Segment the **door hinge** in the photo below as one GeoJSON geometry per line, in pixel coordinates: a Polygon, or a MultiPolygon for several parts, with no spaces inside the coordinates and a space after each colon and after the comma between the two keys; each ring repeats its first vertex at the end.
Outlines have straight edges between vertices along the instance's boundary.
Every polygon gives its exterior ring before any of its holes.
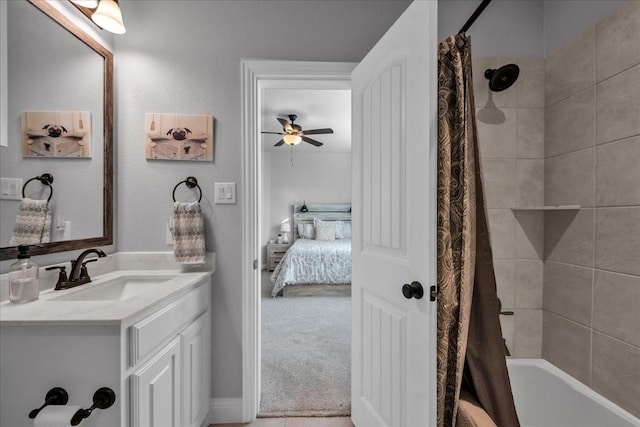
{"type": "Polygon", "coordinates": [[[438,289],[436,285],[432,285],[431,287],[430,285],[430,291],[429,293],[430,297],[430,301],[436,301],[438,293],[438,289]]]}
{"type": "Polygon", "coordinates": [[[253,264],[253,269],[257,269],[258,265],[258,260],[256,259],[254,259],[253,264]]]}

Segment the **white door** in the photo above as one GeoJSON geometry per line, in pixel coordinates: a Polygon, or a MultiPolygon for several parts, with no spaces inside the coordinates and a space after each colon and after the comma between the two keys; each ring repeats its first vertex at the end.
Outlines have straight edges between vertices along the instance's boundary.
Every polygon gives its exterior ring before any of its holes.
{"type": "Polygon", "coordinates": [[[353,314],[352,348],[352,420],[356,426],[429,427],[436,423],[436,303],[430,301],[429,287],[436,284],[436,132],[437,5],[435,1],[415,1],[355,69],[352,75],[353,138],[352,143],[353,175],[352,300],[353,314]],[[425,290],[423,298],[405,298],[402,285],[419,282],[425,290]]]}

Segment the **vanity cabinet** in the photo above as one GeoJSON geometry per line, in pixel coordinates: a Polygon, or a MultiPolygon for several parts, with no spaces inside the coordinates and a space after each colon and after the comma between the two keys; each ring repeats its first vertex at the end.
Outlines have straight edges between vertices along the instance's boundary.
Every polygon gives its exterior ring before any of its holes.
{"type": "Polygon", "coordinates": [[[152,427],[156,426],[199,427],[207,416],[209,403],[210,371],[209,367],[210,343],[210,335],[209,286],[200,286],[177,300],[135,323],[129,328],[130,362],[133,371],[130,376],[131,414],[131,427],[152,427]]]}
{"type": "MultiPolygon", "coordinates": [[[[135,310],[135,314],[118,319],[119,313],[135,303],[134,299],[115,303],[77,302],[85,305],[96,304],[87,316],[95,316],[88,320],[11,321],[1,323],[0,346],[2,353],[0,360],[0,426],[30,425],[31,421],[27,417],[31,410],[42,405],[46,392],[53,387],[62,387],[69,393],[69,405],[79,405],[84,408],[90,407],[93,393],[100,387],[110,387],[116,394],[116,401],[112,407],[105,410],[95,410],[83,424],[99,427],[152,427],[156,426],[201,427],[207,420],[210,403],[210,275],[203,274],[188,285],[186,279],[162,299],[135,310]],[[109,315],[98,320],[99,310],[112,310],[114,321],[109,315]]],[[[61,303],[41,301],[42,306],[47,303],[55,308],[77,303],[66,301],[61,303]]],[[[143,295],[137,301],[152,300],[152,295],[143,295]]]]}

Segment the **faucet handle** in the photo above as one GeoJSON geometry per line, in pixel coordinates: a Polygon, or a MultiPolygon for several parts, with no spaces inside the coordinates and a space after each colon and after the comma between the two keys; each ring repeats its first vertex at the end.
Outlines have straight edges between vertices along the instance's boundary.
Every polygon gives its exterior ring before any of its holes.
{"type": "Polygon", "coordinates": [[[66,271],[66,266],[51,266],[44,269],[48,271],[58,269],[60,270],[57,282],[55,286],[54,290],[59,290],[64,288],[64,286],[68,284],[68,279],[66,271]]]}
{"type": "Polygon", "coordinates": [[[88,260],[87,260],[82,263],[81,268],[80,275],[79,279],[83,279],[90,278],[88,272],[86,265],[86,264],[90,262],[94,262],[98,260],[98,258],[93,258],[88,260]]]}

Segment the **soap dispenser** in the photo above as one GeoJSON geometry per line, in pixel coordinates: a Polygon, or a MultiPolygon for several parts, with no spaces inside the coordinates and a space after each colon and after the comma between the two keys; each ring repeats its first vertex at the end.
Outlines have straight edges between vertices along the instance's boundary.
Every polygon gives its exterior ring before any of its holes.
{"type": "Polygon", "coordinates": [[[21,303],[39,299],[39,289],[38,268],[37,264],[30,259],[29,245],[19,245],[18,261],[12,264],[9,268],[8,276],[9,282],[9,298],[11,303],[21,303]]]}

